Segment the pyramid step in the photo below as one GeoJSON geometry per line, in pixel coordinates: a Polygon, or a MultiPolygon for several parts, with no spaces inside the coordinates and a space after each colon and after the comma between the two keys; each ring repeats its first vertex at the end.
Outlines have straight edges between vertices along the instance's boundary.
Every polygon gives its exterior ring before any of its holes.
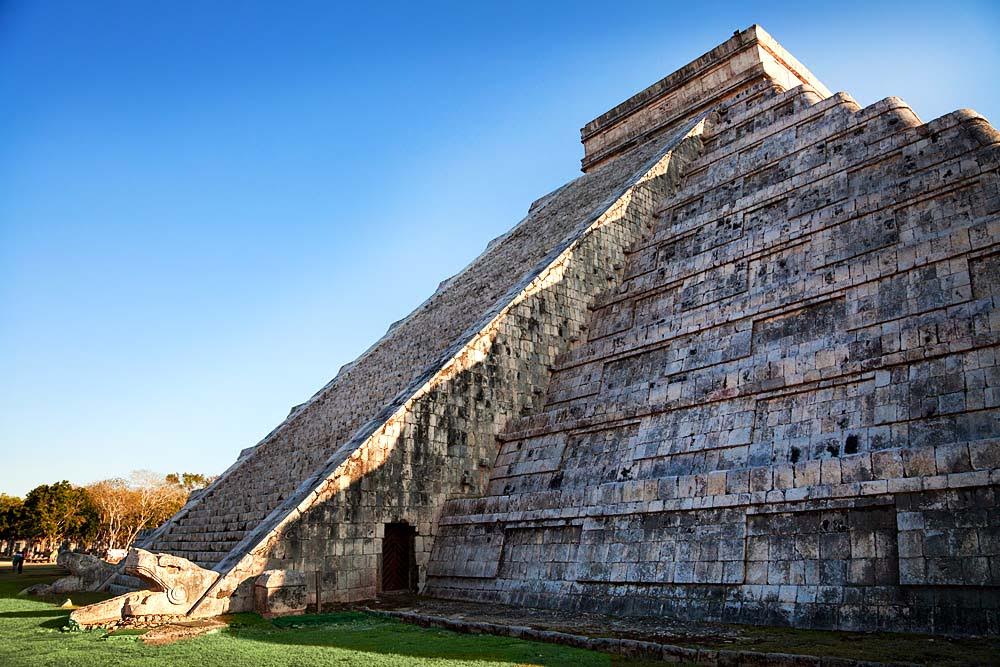
{"type": "Polygon", "coordinates": [[[115,577],[108,586],[108,591],[117,596],[126,593],[137,590],[141,590],[147,588],[147,584],[140,579],[136,577],[120,572],[115,577]]]}

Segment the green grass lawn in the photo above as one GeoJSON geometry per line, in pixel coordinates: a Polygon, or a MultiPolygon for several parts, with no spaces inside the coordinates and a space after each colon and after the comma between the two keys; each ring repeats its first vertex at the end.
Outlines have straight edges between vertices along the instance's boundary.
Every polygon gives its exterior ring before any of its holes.
{"type": "MultiPolygon", "coordinates": [[[[643,664],[595,652],[503,637],[460,634],[442,630],[422,628],[357,612],[285,618],[273,623],[252,614],[236,615],[227,630],[159,647],[146,646],[136,634],[109,634],[103,631],[62,633],[70,610],[58,607],[64,599],[46,600],[16,596],[19,591],[32,584],[52,581],[60,575],[56,567],[45,565],[28,565],[21,576],[13,575],[8,561],[0,563],[0,665],[5,667],[95,665],[250,665],[257,667],[315,665],[369,666],[432,665],[442,667],[512,665],[572,665],[576,667],[643,664]]],[[[75,604],[85,604],[107,596],[95,593],[70,595],[75,604]]]]}

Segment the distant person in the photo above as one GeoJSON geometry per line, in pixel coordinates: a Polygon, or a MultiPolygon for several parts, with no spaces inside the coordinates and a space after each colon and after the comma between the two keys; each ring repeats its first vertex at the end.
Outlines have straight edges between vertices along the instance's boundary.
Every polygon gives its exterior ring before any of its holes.
{"type": "Polygon", "coordinates": [[[23,551],[19,551],[15,552],[12,558],[12,566],[16,574],[21,574],[23,570],[23,564],[25,559],[23,551]]]}

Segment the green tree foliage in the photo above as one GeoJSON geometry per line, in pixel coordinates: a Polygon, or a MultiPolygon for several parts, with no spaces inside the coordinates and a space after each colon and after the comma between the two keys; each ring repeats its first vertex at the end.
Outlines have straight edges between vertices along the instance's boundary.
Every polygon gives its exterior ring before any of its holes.
{"type": "Polygon", "coordinates": [[[93,534],[97,526],[96,521],[97,513],[85,489],[77,487],[64,480],[50,485],[41,485],[31,490],[25,497],[22,510],[21,537],[37,538],[45,542],[49,547],[53,547],[63,540],[85,540],[93,534]]]}
{"type": "Polygon", "coordinates": [[[183,472],[185,473],[171,473],[165,476],[167,483],[177,485],[182,487],[189,492],[207,487],[216,478],[213,476],[207,476],[202,474],[183,472]]]}
{"type": "Polygon", "coordinates": [[[19,498],[0,493],[0,540],[12,540],[17,539],[22,531],[21,523],[23,519],[23,501],[19,498]]]}

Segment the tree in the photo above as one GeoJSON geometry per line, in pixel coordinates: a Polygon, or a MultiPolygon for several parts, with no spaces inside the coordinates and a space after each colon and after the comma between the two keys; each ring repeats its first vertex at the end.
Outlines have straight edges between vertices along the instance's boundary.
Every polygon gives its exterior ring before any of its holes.
{"type": "Polygon", "coordinates": [[[50,485],[41,485],[31,490],[25,498],[22,509],[23,521],[21,525],[25,537],[40,538],[46,548],[52,548],[64,540],[84,540],[94,531],[96,514],[95,509],[86,491],[64,480],[50,485]]]}
{"type": "Polygon", "coordinates": [[[148,471],[134,471],[131,476],[131,485],[137,491],[134,510],[134,523],[126,544],[130,545],[135,539],[139,532],[147,528],[154,528],[169,518],[183,507],[189,494],[187,490],[168,483],[165,478],[148,471]]]}
{"type": "Polygon", "coordinates": [[[184,488],[188,491],[198,490],[206,487],[217,478],[214,476],[208,476],[201,474],[183,472],[185,473],[171,473],[166,476],[166,482],[173,484],[178,485],[184,488]]]}
{"type": "Polygon", "coordinates": [[[106,549],[117,548],[122,542],[124,533],[127,529],[131,521],[133,492],[124,479],[116,478],[94,483],[87,487],[87,492],[98,513],[98,521],[97,542],[106,549]]]}
{"type": "Polygon", "coordinates": [[[22,536],[23,530],[22,524],[23,518],[23,501],[19,498],[4,494],[0,494],[0,542],[5,542],[10,543],[22,536]]]}
{"type": "Polygon", "coordinates": [[[186,501],[189,492],[182,486],[170,480],[170,475],[164,477],[148,471],[134,471],[128,480],[118,478],[101,481],[89,486],[87,492],[99,516],[98,542],[106,549],[129,548],[141,531],[158,525],[178,511],[186,501]]]}

